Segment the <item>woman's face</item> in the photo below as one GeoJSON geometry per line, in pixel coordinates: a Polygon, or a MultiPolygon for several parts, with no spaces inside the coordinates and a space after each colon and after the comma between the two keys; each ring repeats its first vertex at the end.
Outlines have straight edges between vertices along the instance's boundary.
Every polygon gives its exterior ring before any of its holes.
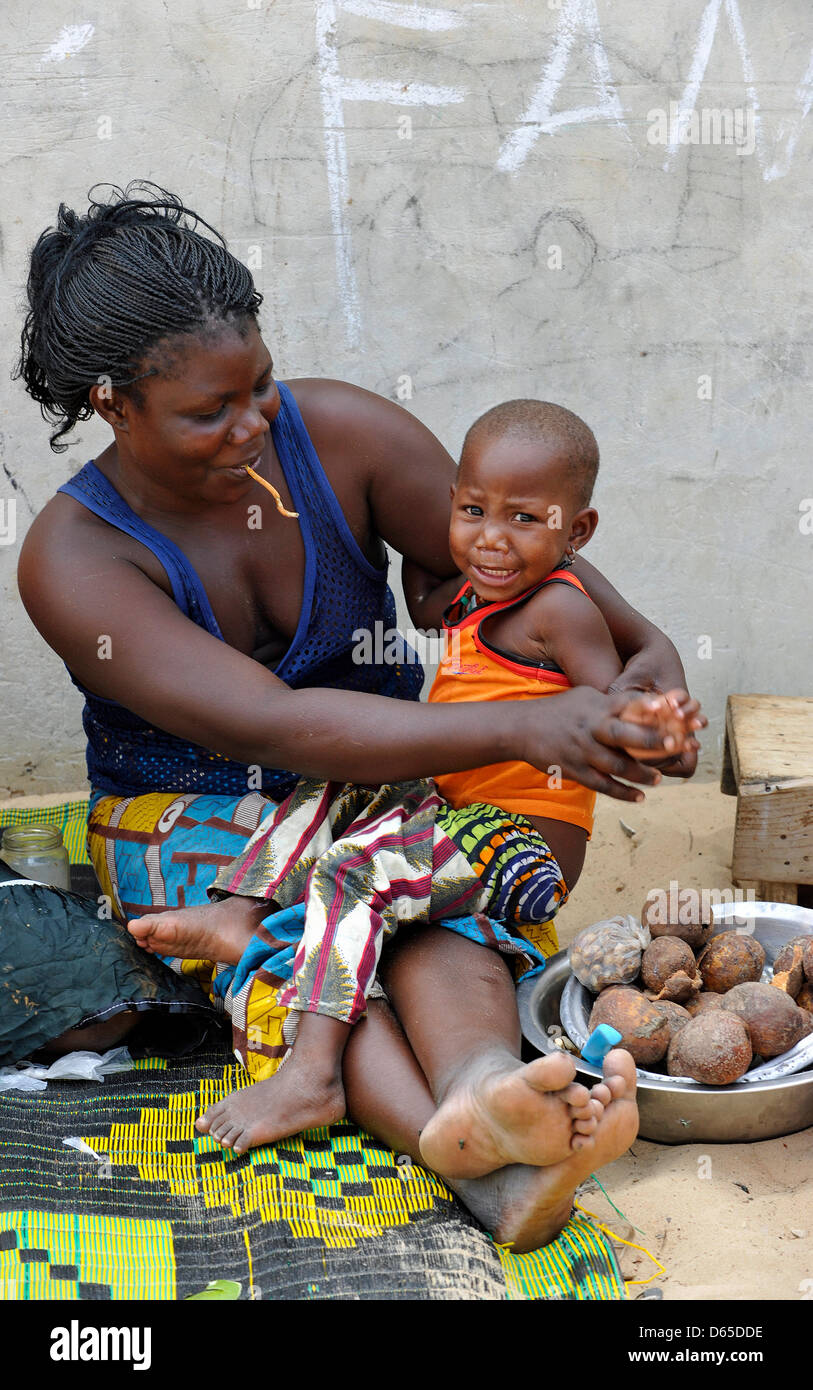
{"type": "Polygon", "coordinates": [[[238,328],[229,325],[200,337],[180,335],[161,344],[156,363],[157,373],[140,381],[142,405],[125,399],[125,425],[117,436],[120,460],[136,467],[141,479],[150,482],[155,489],[189,501],[225,502],[238,499],[252,482],[244,467],[258,464],[281,401],[272,373],[272,359],[252,319],[238,328]]]}

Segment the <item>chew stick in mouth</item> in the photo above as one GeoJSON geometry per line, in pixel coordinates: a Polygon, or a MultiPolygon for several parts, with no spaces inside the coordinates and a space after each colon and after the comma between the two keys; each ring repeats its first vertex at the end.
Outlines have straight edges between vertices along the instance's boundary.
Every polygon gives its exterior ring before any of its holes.
{"type": "Polygon", "coordinates": [[[254,480],[271,493],[274,498],[278,510],[281,515],[291,518],[299,518],[299,513],[295,511],[291,511],[285,508],[280,495],[274,486],[263,478],[250,467],[248,465],[244,465],[246,471],[254,480]]]}

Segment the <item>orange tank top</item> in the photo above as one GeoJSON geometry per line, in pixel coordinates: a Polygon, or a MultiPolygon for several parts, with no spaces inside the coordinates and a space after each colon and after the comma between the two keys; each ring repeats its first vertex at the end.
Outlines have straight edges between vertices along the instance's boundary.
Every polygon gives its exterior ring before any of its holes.
{"type": "MultiPolygon", "coordinates": [[[[572,687],[564,672],[552,663],[537,664],[501,652],[489,644],[480,631],[485,620],[497,613],[518,606],[547,584],[565,582],[587,594],[577,577],[562,569],[552,571],[542,583],[511,600],[484,605],[466,612],[466,601],[474,596],[467,581],[444,615],[444,626],[449,634],[448,645],[427,699],[432,702],[453,702],[531,699],[555,695],[572,687]]],[[[556,776],[556,770],[546,774],[525,762],[505,762],[434,777],[441,795],[455,808],[482,802],[511,812],[565,821],[591,832],[596,793],[578,783],[556,776]]]]}

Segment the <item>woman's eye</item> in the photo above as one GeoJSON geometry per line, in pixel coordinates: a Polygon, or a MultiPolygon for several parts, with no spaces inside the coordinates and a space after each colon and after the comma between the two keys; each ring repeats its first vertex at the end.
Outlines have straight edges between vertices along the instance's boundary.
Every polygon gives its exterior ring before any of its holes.
{"type": "Polygon", "coordinates": [[[224,406],[221,405],[216,411],[208,413],[201,413],[196,415],[195,419],[201,422],[210,422],[216,420],[223,414],[224,406]]]}

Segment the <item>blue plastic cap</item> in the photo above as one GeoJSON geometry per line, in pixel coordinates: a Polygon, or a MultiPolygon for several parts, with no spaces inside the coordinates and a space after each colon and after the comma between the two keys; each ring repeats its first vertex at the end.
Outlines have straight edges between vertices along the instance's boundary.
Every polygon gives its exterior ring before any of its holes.
{"type": "Polygon", "coordinates": [[[619,1044],[622,1039],[622,1035],[618,1030],[607,1024],[599,1024],[591,1034],[580,1054],[583,1059],[595,1065],[601,1065],[607,1053],[619,1044]]]}

